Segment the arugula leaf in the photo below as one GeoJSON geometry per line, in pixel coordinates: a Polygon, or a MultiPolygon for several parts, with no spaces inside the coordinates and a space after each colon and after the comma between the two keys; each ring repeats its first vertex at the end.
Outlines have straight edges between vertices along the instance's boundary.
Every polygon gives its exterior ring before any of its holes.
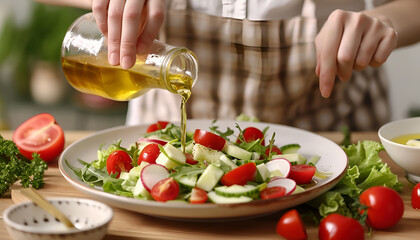
{"type": "Polygon", "coordinates": [[[34,153],[32,161],[21,155],[17,147],[14,142],[10,140],[5,140],[0,134],[0,196],[4,195],[10,188],[12,184],[16,182],[20,182],[23,187],[27,187],[31,186],[37,189],[43,187],[45,183],[43,179],[44,175],[44,171],[48,168],[47,163],[40,158],[38,154],[34,153]]]}

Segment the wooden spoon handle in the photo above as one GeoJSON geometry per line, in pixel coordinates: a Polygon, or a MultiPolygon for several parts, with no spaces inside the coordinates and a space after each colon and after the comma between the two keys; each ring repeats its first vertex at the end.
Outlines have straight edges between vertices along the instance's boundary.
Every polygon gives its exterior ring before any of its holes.
{"type": "Polygon", "coordinates": [[[59,210],[49,202],[33,188],[29,187],[30,188],[22,188],[18,190],[13,195],[17,199],[13,201],[17,201],[22,200],[22,197],[25,197],[29,199],[35,203],[40,207],[55,217],[67,227],[69,228],[73,228],[75,227],[71,221],[59,210]],[[18,196],[20,192],[21,196],[18,196]]]}

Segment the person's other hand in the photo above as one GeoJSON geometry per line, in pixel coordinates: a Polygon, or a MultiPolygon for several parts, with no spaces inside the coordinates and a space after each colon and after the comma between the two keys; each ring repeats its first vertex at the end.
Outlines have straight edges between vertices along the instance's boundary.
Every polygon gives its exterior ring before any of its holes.
{"type": "Polygon", "coordinates": [[[121,65],[122,68],[127,69],[131,68],[135,64],[136,53],[144,53],[151,45],[158,34],[161,26],[164,20],[164,10],[165,12],[164,0],[92,0],[92,11],[99,28],[103,34],[107,37],[108,45],[108,60],[111,65],[121,65]]]}
{"type": "Polygon", "coordinates": [[[397,45],[397,33],[390,22],[384,19],[373,18],[363,13],[339,10],[335,10],[328,18],[315,40],[317,60],[316,73],[319,78],[319,85],[321,93],[323,97],[329,97],[333,88],[335,77],[336,75],[341,81],[346,81],[350,79],[353,70],[360,71],[366,68],[367,66],[378,67],[384,63],[397,45]]]}

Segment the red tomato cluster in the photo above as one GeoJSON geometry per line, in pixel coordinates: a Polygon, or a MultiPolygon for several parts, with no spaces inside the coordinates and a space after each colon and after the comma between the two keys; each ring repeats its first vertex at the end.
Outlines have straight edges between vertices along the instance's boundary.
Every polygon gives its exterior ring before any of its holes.
{"type": "MultiPolygon", "coordinates": [[[[361,215],[366,211],[367,217],[366,223],[373,229],[386,229],[391,227],[398,223],[402,216],[404,211],[404,204],[400,195],[394,190],[390,188],[382,186],[375,186],[366,190],[358,197],[361,204],[366,206],[366,210],[361,210],[361,215]]],[[[335,213],[333,213],[322,219],[318,228],[318,239],[323,240],[363,240],[365,235],[362,224],[358,221],[352,218],[335,213]]],[[[293,209],[285,213],[280,219],[277,224],[276,230],[278,234],[290,240],[294,240],[307,239],[306,229],[297,211],[293,209]]],[[[413,191],[414,195],[418,196],[417,192],[420,187],[420,183],[413,191]]],[[[420,200],[417,196],[415,201],[418,204],[420,200]]]]}

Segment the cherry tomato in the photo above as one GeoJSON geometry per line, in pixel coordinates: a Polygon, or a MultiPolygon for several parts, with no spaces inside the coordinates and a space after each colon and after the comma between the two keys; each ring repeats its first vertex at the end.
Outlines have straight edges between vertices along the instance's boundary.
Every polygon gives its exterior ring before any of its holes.
{"type": "Polygon", "coordinates": [[[257,170],[256,165],[254,162],[250,162],[240,166],[230,171],[224,175],[221,179],[222,184],[226,186],[237,185],[245,185],[248,181],[252,181],[254,178],[256,174],[257,170]]]}
{"type": "Polygon", "coordinates": [[[411,200],[411,204],[414,209],[420,209],[420,183],[417,183],[413,189],[412,191],[411,200]]]}
{"type": "Polygon", "coordinates": [[[278,147],[273,145],[270,153],[270,149],[269,147],[265,150],[265,154],[268,158],[269,156],[269,154],[274,152],[275,155],[282,154],[282,152],[278,147]]]}
{"type": "Polygon", "coordinates": [[[367,222],[372,228],[377,229],[385,229],[394,226],[401,219],[404,212],[404,204],[402,199],[400,195],[394,190],[390,188],[382,186],[374,186],[364,191],[359,197],[360,203],[367,206],[367,222]]]}
{"type": "Polygon", "coordinates": [[[307,239],[307,234],[306,229],[298,212],[296,209],[293,209],[288,211],[284,214],[282,216],[279,220],[277,224],[276,230],[278,234],[289,240],[303,240],[307,239]]]}
{"type": "Polygon", "coordinates": [[[273,186],[275,187],[271,187],[267,188],[260,192],[260,195],[261,199],[268,199],[281,197],[285,195],[286,193],[286,188],[285,188],[281,186],[273,186]]]}
{"type": "Polygon", "coordinates": [[[38,153],[43,160],[48,162],[57,158],[63,150],[64,148],[65,139],[63,130],[57,123],[52,115],[47,113],[41,113],[30,118],[17,127],[13,134],[12,138],[22,155],[28,159],[32,159],[32,153],[38,153]]]}
{"type": "Polygon", "coordinates": [[[205,203],[207,201],[208,197],[207,192],[204,190],[197,187],[194,187],[191,192],[190,203],[195,204],[205,203]]]}
{"type": "Polygon", "coordinates": [[[160,150],[158,144],[154,143],[150,143],[143,148],[138,157],[138,164],[141,165],[139,164],[143,161],[150,163],[156,163],[156,160],[160,153],[160,150]]]}
{"type": "Polygon", "coordinates": [[[333,213],[321,220],[319,227],[318,235],[320,240],[364,240],[364,233],[362,225],[356,220],[352,218],[348,217],[335,213],[333,213]]]}
{"type": "Polygon", "coordinates": [[[110,176],[111,175],[117,173],[116,178],[119,178],[121,172],[129,172],[132,167],[132,160],[128,153],[122,150],[114,150],[108,157],[106,163],[107,170],[110,176]]]}
{"type": "Polygon", "coordinates": [[[299,165],[295,165],[291,166],[291,170],[289,175],[288,178],[294,179],[297,184],[308,184],[311,182],[316,170],[316,167],[308,165],[302,164],[297,164],[299,165]]]}
{"type": "Polygon", "coordinates": [[[186,163],[190,164],[191,165],[197,164],[199,161],[196,161],[193,156],[193,154],[189,153],[185,153],[186,159],[186,163]]]}
{"type": "Polygon", "coordinates": [[[148,127],[146,132],[148,132],[146,133],[152,132],[166,128],[166,127],[169,123],[170,122],[162,121],[157,121],[157,123],[153,124],[152,124],[148,127]]]}
{"type": "MultiPolygon", "coordinates": [[[[265,144],[264,139],[264,135],[260,129],[253,127],[249,127],[243,130],[243,137],[245,141],[245,142],[250,143],[248,142],[253,142],[259,139],[262,139],[261,144],[262,145],[264,146],[265,144]]],[[[240,143],[241,141],[242,140],[238,138],[236,143],[240,143]]]]}
{"type": "Polygon", "coordinates": [[[178,195],[180,191],[179,184],[171,177],[162,180],[156,183],[153,187],[151,191],[151,194],[153,198],[157,201],[165,202],[171,200],[175,199],[178,195]]]}
{"type": "Polygon", "coordinates": [[[197,143],[209,148],[220,151],[222,150],[226,142],[226,140],[222,137],[210,132],[204,130],[198,129],[196,129],[194,133],[193,140],[197,143]]]}

